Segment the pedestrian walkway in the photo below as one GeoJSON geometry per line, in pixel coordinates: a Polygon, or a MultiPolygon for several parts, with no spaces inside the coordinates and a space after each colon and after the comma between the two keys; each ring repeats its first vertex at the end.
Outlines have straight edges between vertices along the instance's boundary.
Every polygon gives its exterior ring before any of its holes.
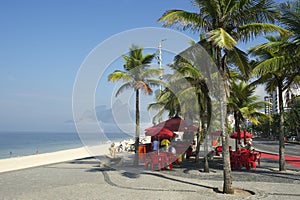
{"type": "Polygon", "coordinates": [[[124,171],[120,171],[105,167],[100,167],[97,159],[90,158],[27,169],[10,172],[0,173],[0,199],[46,199],[70,199],[74,200],[79,199],[93,199],[97,200],[128,199],[133,200],[138,199],[170,199],[174,200],[195,199],[254,199],[265,199],[269,200],[282,199],[296,200],[300,198],[300,192],[298,189],[300,185],[300,172],[295,171],[290,169],[286,172],[279,172],[274,170],[278,164],[273,162],[269,159],[262,158],[261,166],[254,170],[247,170],[245,169],[232,171],[233,185],[236,188],[252,191],[252,194],[246,193],[240,193],[241,190],[236,190],[238,194],[230,195],[226,195],[215,192],[218,188],[222,188],[223,183],[222,158],[216,158],[210,161],[210,165],[211,173],[205,173],[201,172],[202,164],[196,165],[192,158],[179,166],[175,166],[172,171],[168,170],[162,171],[146,171],[140,174],[136,174],[124,171]]]}
{"type": "MultiPolygon", "coordinates": [[[[285,159],[288,164],[298,168],[300,169],[300,157],[294,156],[285,155],[285,159]]],[[[270,153],[266,153],[262,152],[261,157],[264,158],[268,159],[277,160],[278,162],[279,158],[279,155],[270,153]]]]}

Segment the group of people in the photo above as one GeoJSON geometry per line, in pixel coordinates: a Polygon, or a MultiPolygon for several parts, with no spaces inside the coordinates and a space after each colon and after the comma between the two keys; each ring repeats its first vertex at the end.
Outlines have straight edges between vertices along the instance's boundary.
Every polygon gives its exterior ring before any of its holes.
{"type": "MultiPolygon", "coordinates": [[[[151,143],[151,149],[152,151],[163,152],[169,152],[174,154],[175,156],[177,152],[175,147],[174,144],[171,143],[170,139],[165,139],[159,140],[159,138],[155,137],[153,137],[151,143]]],[[[116,158],[116,153],[121,152],[124,150],[124,146],[121,144],[122,145],[117,145],[114,143],[113,142],[109,148],[109,153],[107,156],[107,157],[112,158],[116,158]],[[122,148],[121,150],[120,152],[120,148],[122,148]]],[[[188,156],[192,155],[193,151],[192,144],[191,145],[186,151],[188,156]]],[[[126,151],[126,146],[125,149],[126,151]]],[[[180,149],[179,151],[181,151],[180,149]]],[[[150,151],[150,148],[149,149],[150,151]]]]}
{"type": "Polygon", "coordinates": [[[153,138],[152,147],[152,151],[153,151],[170,152],[174,154],[176,154],[176,150],[174,146],[172,145],[170,145],[170,140],[168,139],[164,139],[159,142],[158,138],[153,138]]]}

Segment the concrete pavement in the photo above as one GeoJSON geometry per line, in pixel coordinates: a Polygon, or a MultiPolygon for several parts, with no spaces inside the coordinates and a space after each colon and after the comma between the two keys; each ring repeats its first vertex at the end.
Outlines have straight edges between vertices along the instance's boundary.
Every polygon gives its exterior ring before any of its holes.
{"type": "Polygon", "coordinates": [[[216,188],[223,187],[222,166],[220,166],[220,159],[210,160],[211,173],[204,173],[198,170],[203,166],[196,166],[191,162],[187,162],[180,167],[175,167],[172,172],[167,170],[162,172],[150,171],[140,174],[136,174],[115,170],[108,168],[100,168],[98,160],[91,158],[27,169],[10,172],[0,173],[0,199],[84,199],[103,199],[107,200],[114,199],[181,199],[269,199],[300,199],[300,172],[288,165],[288,172],[276,172],[277,164],[267,159],[262,160],[261,167],[254,170],[248,171],[243,169],[239,171],[232,171],[233,181],[233,185],[238,188],[246,189],[255,193],[252,195],[241,193],[233,195],[226,195],[214,192],[216,188]]]}

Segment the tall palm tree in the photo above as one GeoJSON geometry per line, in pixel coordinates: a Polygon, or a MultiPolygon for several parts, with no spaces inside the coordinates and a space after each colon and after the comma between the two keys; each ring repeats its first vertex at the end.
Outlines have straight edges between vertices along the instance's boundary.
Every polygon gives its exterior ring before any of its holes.
{"type": "MultiPolygon", "coordinates": [[[[195,57],[193,54],[193,46],[185,51],[175,57],[175,61],[168,65],[174,72],[174,74],[168,76],[168,82],[167,86],[164,91],[161,92],[157,99],[157,103],[150,104],[149,108],[162,108],[158,114],[160,116],[164,110],[169,110],[169,116],[180,115],[184,116],[187,115],[193,119],[197,119],[199,126],[198,132],[196,154],[195,161],[199,162],[200,142],[205,136],[204,130],[208,130],[204,126],[209,123],[211,116],[211,100],[209,95],[209,91],[205,80],[197,68],[185,58],[188,55],[182,56],[182,54],[188,54],[195,57]],[[204,119],[204,115],[206,115],[206,120],[204,119]]],[[[205,157],[205,166],[204,171],[209,173],[208,161],[205,157]]]]}
{"type": "Polygon", "coordinates": [[[258,110],[263,109],[266,104],[270,104],[269,102],[263,101],[258,100],[258,97],[254,95],[255,90],[255,86],[251,84],[246,84],[245,82],[241,81],[239,83],[233,82],[231,84],[231,94],[228,100],[228,110],[232,113],[233,113],[235,121],[235,131],[239,133],[240,131],[241,126],[245,121],[247,119],[251,121],[254,125],[258,125],[260,120],[261,119],[267,119],[271,120],[269,116],[261,112],[258,110]]]}
{"type": "Polygon", "coordinates": [[[144,94],[152,94],[152,90],[150,86],[155,85],[159,85],[161,80],[153,79],[152,77],[161,75],[163,70],[159,69],[150,68],[150,64],[155,56],[155,54],[151,54],[143,55],[143,48],[138,47],[133,44],[129,51],[129,55],[122,55],[123,59],[125,60],[125,64],[123,66],[125,71],[116,70],[109,75],[108,78],[109,81],[121,81],[126,82],[117,90],[116,95],[117,96],[126,89],[133,88],[135,92],[136,102],[135,108],[136,112],[135,127],[135,151],[136,155],[134,160],[134,164],[138,166],[138,149],[139,145],[140,125],[139,93],[140,89],[144,94]]]}
{"type": "Polygon", "coordinates": [[[269,41],[269,42],[250,48],[250,53],[258,58],[254,65],[252,72],[253,76],[260,78],[254,82],[257,83],[266,83],[266,89],[269,93],[273,93],[274,91],[278,91],[278,100],[280,121],[279,126],[280,130],[279,137],[279,171],[286,171],[286,163],[284,157],[285,146],[284,141],[284,119],[283,96],[283,92],[289,88],[292,83],[298,82],[299,76],[299,69],[295,68],[294,62],[290,60],[290,54],[289,50],[285,50],[287,46],[290,46],[289,37],[285,36],[270,36],[266,37],[269,41]]]}
{"type": "MultiPolygon", "coordinates": [[[[248,67],[247,59],[244,53],[235,46],[240,41],[247,41],[253,37],[262,33],[271,32],[277,30],[281,32],[285,30],[273,24],[277,13],[271,0],[259,0],[255,1],[243,0],[194,0],[194,4],[199,7],[199,13],[194,13],[182,10],[169,10],[163,14],[159,21],[163,21],[163,25],[166,27],[172,26],[184,30],[190,30],[202,33],[205,35],[206,40],[213,45],[212,52],[212,56],[215,61],[225,85],[223,86],[228,89],[228,75],[229,61],[233,63],[237,67],[239,71],[247,77],[248,67]],[[270,22],[270,24],[266,24],[265,22],[270,22]]],[[[229,149],[229,137],[227,131],[227,120],[225,120],[227,112],[226,104],[229,94],[224,92],[223,91],[221,104],[222,106],[222,111],[221,115],[225,122],[222,124],[223,136],[223,149],[224,171],[224,178],[223,193],[234,193],[232,184],[229,149]]]]}
{"type": "MultiPolygon", "coordinates": [[[[197,68],[200,67],[195,65],[200,62],[192,63],[185,58],[180,55],[175,57],[175,62],[171,66],[175,71],[175,77],[177,73],[186,80],[187,80],[191,87],[185,89],[180,93],[185,93],[189,92],[191,94],[196,94],[196,101],[197,109],[193,109],[194,111],[198,111],[197,118],[199,123],[199,127],[197,135],[198,135],[197,140],[196,155],[195,159],[197,163],[199,160],[200,145],[200,141],[206,136],[205,132],[203,132],[207,130],[206,124],[208,127],[210,123],[211,113],[211,107],[212,109],[211,100],[209,94],[209,90],[206,81],[203,76],[197,68]],[[206,120],[205,117],[205,113],[206,115],[206,120]]],[[[207,157],[205,157],[205,164],[204,171],[209,173],[208,162],[207,157]]],[[[194,54],[192,50],[193,46],[186,51],[190,54],[194,54]]],[[[194,56],[196,60],[197,55],[194,56]]],[[[184,56],[187,57],[187,55],[184,56]]]]}

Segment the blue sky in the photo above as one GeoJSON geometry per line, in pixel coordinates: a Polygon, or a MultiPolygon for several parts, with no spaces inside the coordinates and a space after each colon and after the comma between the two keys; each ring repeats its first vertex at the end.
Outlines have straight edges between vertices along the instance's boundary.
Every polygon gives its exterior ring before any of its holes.
{"type": "Polygon", "coordinates": [[[0,1],[0,23],[1,27],[0,42],[0,131],[13,131],[17,130],[36,131],[74,131],[73,123],[65,123],[72,119],[72,90],[77,71],[85,58],[94,47],[104,40],[113,35],[132,28],[149,27],[161,27],[161,24],[156,21],[166,10],[176,8],[191,10],[192,6],[188,1],[176,0],[152,1],[129,0],[107,1],[89,0],[85,1],[57,0],[30,0],[24,1],[18,0],[0,1]]]}
{"type": "Polygon", "coordinates": [[[168,9],[181,9],[190,10],[194,9],[190,1],[176,0],[151,1],[135,0],[120,0],[116,1],[98,0],[75,1],[67,0],[28,0],[24,1],[18,0],[0,1],[0,24],[1,28],[0,41],[0,131],[74,131],[73,123],[66,123],[72,119],[72,90],[77,71],[85,58],[94,47],[104,40],[113,35],[129,29],[145,27],[162,27],[156,20],[168,9]]]}

